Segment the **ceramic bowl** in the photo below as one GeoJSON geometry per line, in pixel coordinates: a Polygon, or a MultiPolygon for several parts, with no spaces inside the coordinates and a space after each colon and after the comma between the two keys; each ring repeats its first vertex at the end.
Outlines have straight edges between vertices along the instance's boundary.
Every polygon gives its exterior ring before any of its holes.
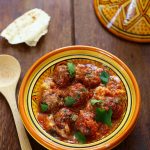
{"type": "Polygon", "coordinates": [[[52,51],[42,57],[36,61],[26,74],[21,85],[19,95],[19,109],[24,125],[29,133],[35,140],[48,149],[59,149],[63,150],[78,149],[83,150],[89,148],[93,150],[102,149],[111,149],[117,145],[127,137],[130,133],[135,125],[139,113],[140,107],[140,94],[139,90],[138,85],[134,76],[130,70],[120,59],[108,52],[95,47],[87,46],[69,46],[52,51]],[[39,88],[42,81],[45,78],[53,72],[53,66],[57,63],[61,61],[67,60],[72,58],[81,60],[83,59],[88,62],[90,61],[94,61],[97,63],[102,63],[110,68],[119,76],[123,83],[125,87],[127,95],[127,106],[126,111],[122,120],[118,127],[110,134],[98,141],[88,144],[72,144],[66,143],[54,138],[45,131],[42,128],[39,124],[36,118],[38,111],[38,97],[40,89],[39,88]]]}

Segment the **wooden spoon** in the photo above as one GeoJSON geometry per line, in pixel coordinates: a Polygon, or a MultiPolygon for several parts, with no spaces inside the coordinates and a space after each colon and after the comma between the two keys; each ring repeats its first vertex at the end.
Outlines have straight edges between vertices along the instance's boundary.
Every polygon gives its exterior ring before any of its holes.
{"type": "Polygon", "coordinates": [[[19,139],[21,147],[22,150],[32,150],[31,146],[28,139],[26,132],[21,120],[18,110],[16,102],[15,94],[16,90],[16,86],[18,82],[20,76],[21,70],[20,64],[19,63],[14,57],[7,55],[0,55],[0,92],[4,95],[8,102],[10,107],[11,108],[15,123],[19,139]]]}

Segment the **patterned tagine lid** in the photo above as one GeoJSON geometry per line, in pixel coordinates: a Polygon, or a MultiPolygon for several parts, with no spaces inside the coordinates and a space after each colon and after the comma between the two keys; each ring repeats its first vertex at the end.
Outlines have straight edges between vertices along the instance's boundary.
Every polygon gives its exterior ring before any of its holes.
{"type": "Polygon", "coordinates": [[[138,42],[150,42],[150,0],[94,0],[94,5],[96,13],[101,23],[110,31],[114,34],[118,36],[126,39],[131,41],[138,42]]]}

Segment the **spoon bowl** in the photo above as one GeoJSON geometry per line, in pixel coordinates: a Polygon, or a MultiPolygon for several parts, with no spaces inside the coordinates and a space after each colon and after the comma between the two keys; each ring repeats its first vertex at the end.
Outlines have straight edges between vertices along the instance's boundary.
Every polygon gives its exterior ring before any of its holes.
{"type": "Polygon", "coordinates": [[[14,119],[18,135],[21,147],[22,150],[32,150],[31,146],[28,139],[27,135],[21,120],[18,110],[16,100],[16,95],[15,97],[16,91],[16,86],[18,82],[21,72],[21,68],[19,62],[13,57],[9,55],[0,55],[0,91],[5,97],[11,109],[14,119]]]}
{"type": "Polygon", "coordinates": [[[10,85],[16,83],[17,85],[17,82],[20,76],[21,70],[20,64],[19,63],[14,57],[7,55],[0,55],[0,88],[9,86],[10,85]]]}

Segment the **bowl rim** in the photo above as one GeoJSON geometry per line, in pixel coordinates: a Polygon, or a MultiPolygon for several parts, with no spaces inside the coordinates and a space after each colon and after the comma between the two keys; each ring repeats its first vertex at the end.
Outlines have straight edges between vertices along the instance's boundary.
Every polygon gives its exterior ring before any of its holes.
{"type": "MultiPolygon", "coordinates": [[[[22,83],[20,87],[18,98],[18,106],[22,121],[25,127],[32,137],[39,143],[45,147],[49,149],[51,148],[55,149],[57,148],[53,142],[48,143],[41,137],[36,134],[36,132],[29,123],[26,114],[23,103],[24,101],[23,99],[24,95],[24,91],[28,80],[33,71],[34,70],[35,70],[38,65],[48,58],[53,55],[55,55],[61,52],[71,50],[88,50],[100,53],[101,54],[105,55],[114,60],[125,69],[130,78],[133,83],[133,84],[134,87],[137,100],[136,98],[136,103],[137,105],[135,110],[134,115],[132,118],[132,120],[127,128],[122,135],[121,135],[110,143],[108,148],[106,149],[111,149],[113,148],[122,142],[130,133],[133,129],[135,125],[139,115],[140,106],[141,104],[141,100],[139,88],[136,80],[133,74],[124,62],[114,55],[106,51],[96,47],[90,46],[79,45],[75,45],[73,46],[68,46],[56,49],[56,50],[51,51],[48,53],[44,55],[34,62],[25,75],[23,79],[22,83]]],[[[66,147],[65,149],[72,149],[67,147],[66,147]]],[[[80,149],[84,149],[86,148],[82,148],[80,149]]],[[[104,149],[106,148],[102,148],[100,149],[104,149]]],[[[95,148],[98,149],[100,148],[95,148]]],[[[75,149],[77,149],[76,147],[75,149]]],[[[60,150],[60,147],[59,148],[60,150]]]]}

